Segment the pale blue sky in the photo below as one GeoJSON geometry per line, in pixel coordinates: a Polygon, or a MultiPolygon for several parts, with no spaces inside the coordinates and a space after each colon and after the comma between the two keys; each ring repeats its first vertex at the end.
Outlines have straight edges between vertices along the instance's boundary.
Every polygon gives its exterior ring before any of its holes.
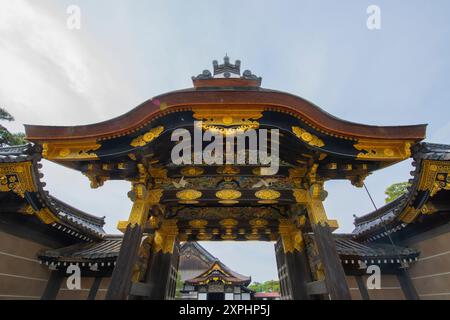
{"type": "MultiPolygon", "coordinates": [[[[448,17],[450,2],[444,0],[422,1],[230,1],[130,1],[0,0],[0,105],[15,115],[17,122],[8,126],[15,130],[22,130],[22,123],[57,125],[85,124],[105,120],[124,113],[149,98],[164,92],[192,86],[190,77],[210,67],[213,59],[221,60],[226,52],[232,60],[241,59],[243,67],[263,77],[263,87],[286,91],[306,98],[330,113],[345,120],[378,125],[391,125],[429,123],[427,141],[450,143],[450,23],[448,17]],[[82,26],[80,31],[69,31],[66,26],[66,7],[71,4],[80,5],[82,26]],[[366,28],[366,9],[373,3],[381,8],[382,30],[371,31],[366,28]]],[[[131,205],[126,195],[130,185],[123,182],[108,182],[100,190],[90,190],[87,179],[78,173],[44,162],[44,171],[48,190],[57,197],[88,212],[107,217],[107,232],[115,232],[116,221],[127,218],[131,205]]],[[[260,281],[277,277],[272,243],[205,243],[205,247],[231,267],[260,281]]],[[[353,214],[360,215],[373,209],[364,190],[354,188],[347,180],[327,184],[329,196],[325,204],[329,216],[339,220],[342,232],[351,232],[353,214]]],[[[374,174],[366,180],[378,206],[384,203],[384,188],[391,183],[408,180],[411,169],[410,161],[405,162],[374,174]]]]}

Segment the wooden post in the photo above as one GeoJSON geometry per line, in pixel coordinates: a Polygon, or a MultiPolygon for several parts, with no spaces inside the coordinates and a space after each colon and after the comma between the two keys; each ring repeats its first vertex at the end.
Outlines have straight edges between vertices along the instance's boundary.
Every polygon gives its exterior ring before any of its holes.
{"type": "Polygon", "coordinates": [[[95,300],[96,296],[102,280],[102,277],[95,277],[94,281],[89,292],[89,294],[87,300],[95,300]]]}
{"type": "Polygon", "coordinates": [[[43,294],[41,298],[41,300],[54,300],[56,299],[60,289],[62,282],[64,278],[62,274],[60,272],[56,271],[52,271],[49,280],[47,281],[47,285],[43,294]]]}
{"type": "Polygon", "coordinates": [[[332,300],[351,300],[350,290],[349,290],[344,270],[337,251],[335,242],[330,225],[330,222],[327,217],[323,206],[322,199],[323,190],[321,184],[315,184],[311,187],[311,191],[306,193],[307,201],[306,206],[309,219],[314,235],[314,239],[316,244],[320,259],[323,265],[325,276],[325,280],[329,295],[332,300]]]}
{"type": "Polygon", "coordinates": [[[360,293],[363,300],[370,300],[370,296],[364,280],[363,276],[359,275],[355,276],[355,277],[360,293]]]}
{"type": "Polygon", "coordinates": [[[280,240],[283,245],[278,247],[277,260],[280,260],[276,263],[282,266],[284,274],[283,275],[286,287],[285,290],[289,297],[294,300],[306,300],[310,298],[307,291],[307,284],[312,281],[311,272],[304,242],[301,230],[295,225],[293,221],[286,219],[280,219],[279,226],[280,240]]]}
{"type": "Polygon", "coordinates": [[[285,257],[282,244],[282,240],[280,238],[275,244],[274,246],[276,257],[277,268],[280,285],[280,289],[281,299],[285,300],[288,295],[289,297],[290,293],[290,289],[288,288],[287,281],[287,275],[285,257]]]}
{"type": "Polygon", "coordinates": [[[111,282],[106,295],[106,300],[127,300],[131,286],[131,281],[133,269],[137,256],[142,237],[142,227],[137,224],[131,225],[130,223],[127,228],[123,239],[121,248],[112,276],[111,282]]]}
{"type": "MultiPolygon", "coordinates": [[[[154,204],[158,203],[162,195],[162,190],[158,189],[148,190],[145,182],[134,183],[132,191],[128,194],[130,198],[134,203],[128,222],[119,222],[119,228],[126,224],[126,229],[119,254],[112,276],[111,282],[106,295],[106,300],[123,300],[128,299],[132,283],[133,270],[138,257],[138,253],[142,240],[144,229],[148,219],[150,207],[154,204]]],[[[146,177],[145,170],[141,166],[142,175],[141,180],[145,181],[146,177]]]]}
{"type": "Polygon", "coordinates": [[[160,252],[154,254],[152,261],[151,267],[148,274],[147,283],[150,284],[150,291],[148,294],[147,299],[154,300],[164,300],[165,298],[167,286],[169,278],[171,263],[172,253],[164,253],[160,251],[160,252]]]}
{"type": "Polygon", "coordinates": [[[309,300],[310,298],[307,291],[307,284],[311,282],[312,280],[309,264],[304,250],[301,252],[295,251],[291,253],[286,253],[286,259],[288,271],[288,274],[292,287],[293,300],[309,300]]]}
{"type": "Polygon", "coordinates": [[[180,254],[180,246],[178,241],[176,241],[173,252],[171,260],[170,271],[166,293],[165,298],[169,300],[174,300],[176,295],[176,291],[178,275],[178,271],[180,254]]]}
{"type": "Polygon", "coordinates": [[[148,266],[145,281],[148,285],[149,290],[148,294],[145,298],[153,300],[164,300],[167,296],[167,292],[171,277],[172,264],[178,261],[178,257],[173,257],[176,242],[178,233],[177,220],[163,220],[160,228],[155,233],[155,237],[152,250],[151,259],[148,266]]]}
{"type": "Polygon", "coordinates": [[[397,277],[405,297],[408,300],[420,300],[420,298],[410,277],[408,270],[404,268],[400,268],[397,274],[397,277]]]}

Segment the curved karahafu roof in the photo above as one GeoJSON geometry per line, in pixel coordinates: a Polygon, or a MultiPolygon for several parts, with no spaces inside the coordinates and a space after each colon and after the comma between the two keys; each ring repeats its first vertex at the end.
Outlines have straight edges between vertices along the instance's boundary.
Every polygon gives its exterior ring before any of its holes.
{"type": "Polygon", "coordinates": [[[410,228],[420,228],[419,225],[425,225],[428,221],[437,220],[447,221],[450,217],[448,213],[450,209],[450,145],[422,143],[413,148],[413,154],[415,170],[411,172],[413,177],[409,181],[411,185],[408,189],[408,192],[390,203],[373,212],[360,217],[355,218],[354,222],[355,226],[353,233],[355,239],[367,241],[374,241],[382,239],[386,237],[390,234],[407,233],[410,228]]]}
{"type": "MultiPolygon", "coordinates": [[[[291,94],[279,91],[260,88],[214,87],[212,88],[196,88],[174,91],[154,97],[121,116],[107,121],[88,125],[76,126],[47,126],[25,125],[27,139],[34,142],[46,141],[84,139],[106,139],[128,135],[147,125],[153,120],[174,112],[190,110],[200,107],[229,108],[234,106],[252,108],[261,108],[265,111],[275,110],[297,116],[317,129],[333,135],[358,138],[393,139],[421,141],[425,136],[426,125],[394,126],[379,126],[367,125],[346,121],[333,116],[307,100],[291,94]]],[[[222,81],[221,85],[226,85],[226,81],[222,81]]]]}
{"type": "MultiPolygon", "coordinates": [[[[145,168],[160,190],[159,204],[166,206],[167,212],[177,213],[179,231],[184,234],[183,241],[205,240],[209,237],[221,239],[218,235],[198,235],[194,233],[186,233],[191,216],[187,209],[193,204],[203,207],[205,216],[210,220],[211,212],[206,212],[208,208],[224,208],[228,210],[247,208],[258,210],[271,203],[280,212],[286,212],[286,208],[297,203],[294,190],[312,175],[323,181],[339,179],[346,179],[356,186],[361,187],[364,179],[374,171],[409,158],[411,147],[425,138],[426,125],[396,126],[379,126],[359,124],[336,118],[309,101],[288,93],[261,88],[261,79],[248,71],[240,72],[240,61],[232,65],[227,58],[223,65],[214,62],[214,73],[207,71],[193,78],[193,88],[166,93],[153,98],[119,117],[95,124],[78,126],[42,126],[26,125],[27,139],[42,147],[42,155],[46,159],[79,171],[88,177],[93,188],[101,186],[108,180],[135,181],[139,174],[139,168],[145,168]],[[278,146],[280,164],[269,194],[262,189],[270,183],[262,180],[262,171],[267,165],[263,161],[227,166],[222,163],[208,166],[205,162],[174,164],[171,157],[176,142],[171,140],[173,131],[181,128],[190,135],[198,125],[197,121],[202,121],[202,131],[211,129],[224,135],[254,129],[279,130],[271,145],[278,146]],[[221,183],[223,175],[244,177],[239,182],[221,183]],[[221,191],[228,188],[236,189],[232,199],[223,199],[230,196],[221,191]]],[[[267,231],[249,236],[262,240],[276,240],[279,214],[274,214],[267,221],[267,231]]],[[[219,221],[211,221],[210,228],[221,228],[219,221]]],[[[243,233],[238,240],[248,240],[243,233]]]]}
{"type": "Polygon", "coordinates": [[[127,113],[114,119],[91,125],[68,127],[26,126],[28,139],[32,141],[76,139],[105,139],[127,135],[145,126],[153,120],[166,114],[177,111],[195,109],[203,106],[207,106],[225,110],[236,106],[250,108],[255,107],[260,108],[264,111],[275,110],[296,116],[320,131],[326,132],[332,135],[361,138],[422,140],[425,136],[425,125],[409,126],[370,126],[342,120],[331,115],[312,103],[294,95],[278,91],[261,88],[262,78],[255,75],[249,70],[245,70],[241,75],[241,61],[237,60],[234,65],[226,55],[223,65],[213,60],[213,73],[207,70],[192,79],[194,87],[190,89],[175,91],[160,95],[144,103],[127,113]]]}

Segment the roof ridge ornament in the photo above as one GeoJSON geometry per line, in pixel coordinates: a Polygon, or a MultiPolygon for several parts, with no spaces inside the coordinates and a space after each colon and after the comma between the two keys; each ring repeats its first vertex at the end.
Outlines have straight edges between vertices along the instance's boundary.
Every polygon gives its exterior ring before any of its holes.
{"type": "Polygon", "coordinates": [[[195,87],[224,86],[233,86],[254,87],[259,87],[261,84],[262,78],[255,75],[249,70],[245,70],[241,75],[241,60],[236,60],[234,64],[230,63],[230,58],[226,55],[225,55],[223,64],[219,64],[217,60],[213,60],[213,71],[207,70],[207,69],[197,76],[193,76],[192,78],[195,87]],[[215,82],[212,86],[212,83],[198,83],[206,80],[220,80],[224,81],[224,84],[219,85],[215,82]],[[228,85],[226,80],[230,80],[229,85],[228,85]]]}
{"type": "Polygon", "coordinates": [[[234,65],[230,63],[230,58],[226,55],[224,58],[224,63],[219,65],[217,60],[213,60],[213,70],[214,76],[222,74],[224,78],[230,78],[231,74],[235,74],[239,76],[241,75],[240,70],[241,62],[240,60],[236,60],[234,65]]]}

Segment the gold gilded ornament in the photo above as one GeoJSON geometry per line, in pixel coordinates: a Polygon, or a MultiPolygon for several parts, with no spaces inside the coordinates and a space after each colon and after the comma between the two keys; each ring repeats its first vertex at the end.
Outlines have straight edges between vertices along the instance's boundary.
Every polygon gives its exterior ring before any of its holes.
{"type": "Polygon", "coordinates": [[[95,140],[84,140],[86,141],[62,142],[49,142],[43,143],[42,155],[45,159],[50,160],[70,161],[75,160],[97,160],[99,156],[94,152],[102,146],[95,140]]]}
{"type": "Polygon", "coordinates": [[[240,170],[238,168],[228,165],[227,165],[223,167],[219,167],[217,170],[218,175],[219,174],[228,175],[234,175],[239,174],[240,170]]]}
{"type": "Polygon", "coordinates": [[[146,145],[151,142],[158,137],[159,137],[164,130],[164,126],[160,126],[155,128],[154,128],[149,131],[143,135],[139,136],[132,141],[130,145],[134,147],[142,147],[146,145]]]}
{"type": "Polygon", "coordinates": [[[279,198],[280,198],[281,194],[278,191],[270,189],[265,189],[263,190],[257,191],[255,194],[256,197],[263,200],[275,200],[279,198]]]}
{"type": "Polygon", "coordinates": [[[184,176],[190,177],[202,175],[204,173],[204,169],[203,168],[195,167],[186,167],[181,170],[181,174],[184,176]]]}
{"type": "Polygon", "coordinates": [[[199,191],[192,189],[187,189],[185,190],[184,190],[177,192],[176,196],[180,201],[180,203],[185,204],[194,204],[198,203],[197,199],[199,199],[202,195],[203,194],[199,191]]]}
{"type": "Polygon", "coordinates": [[[238,203],[239,202],[235,200],[241,197],[241,192],[236,190],[230,189],[225,189],[217,192],[216,193],[216,197],[222,200],[218,203],[229,205],[238,203]]]}
{"type": "Polygon", "coordinates": [[[411,141],[393,140],[379,140],[381,141],[373,140],[361,139],[354,145],[355,149],[362,151],[357,155],[357,159],[376,160],[402,160],[411,157],[411,147],[412,143],[411,141]]]}
{"type": "Polygon", "coordinates": [[[208,221],[206,220],[200,219],[197,219],[189,221],[189,224],[192,228],[197,229],[203,229],[208,225],[208,221]]]}
{"type": "Polygon", "coordinates": [[[293,133],[301,140],[312,146],[317,147],[321,147],[325,146],[325,144],[321,139],[314,135],[308,132],[304,129],[293,125],[292,129],[293,133]]]}

